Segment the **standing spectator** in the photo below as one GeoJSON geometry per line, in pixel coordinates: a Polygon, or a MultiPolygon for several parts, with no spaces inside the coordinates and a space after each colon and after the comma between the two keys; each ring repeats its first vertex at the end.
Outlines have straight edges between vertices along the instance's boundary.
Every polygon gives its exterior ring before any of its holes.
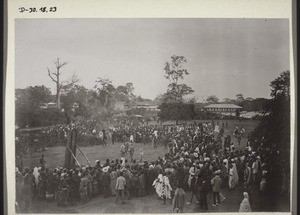
{"type": "Polygon", "coordinates": [[[176,211],[178,214],[178,212],[183,213],[185,202],[186,196],[185,192],[182,188],[182,184],[178,184],[177,189],[176,188],[173,200],[173,211],[176,211]]]}
{"type": "Polygon", "coordinates": [[[110,174],[110,179],[111,195],[115,196],[116,194],[116,186],[118,175],[116,171],[115,172],[115,167],[112,167],[110,174]]]}
{"type": "Polygon", "coordinates": [[[197,193],[196,182],[196,178],[197,180],[195,173],[192,172],[191,175],[191,181],[190,188],[192,193],[191,198],[189,202],[187,202],[187,204],[191,204],[193,200],[194,195],[195,196],[197,201],[196,203],[198,204],[199,202],[199,198],[197,193]]]}
{"type": "Polygon", "coordinates": [[[199,203],[200,209],[207,210],[208,210],[207,196],[210,188],[208,187],[210,187],[207,176],[205,176],[204,175],[203,180],[200,186],[199,193],[200,199],[199,203]]]}
{"type": "Polygon", "coordinates": [[[159,197],[163,199],[163,204],[166,204],[166,199],[169,198],[170,200],[171,196],[171,191],[172,189],[170,185],[168,177],[167,178],[166,173],[160,173],[157,178],[153,183],[153,185],[159,197]]]}
{"type": "Polygon", "coordinates": [[[88,200],[91,200],[92,198],[92,186],[93,178],[91,174],[89,169],[85,170],[87,171],[86,175],[87,173],[88,184],[87,188],[88,200]]]}
{"type": "Polygon", "coordinates": [[[35,196],[33,197],[38,196],[38,188],[39,182],[40,176],[39,178],[40,174],[38,168],[39,167],[34,167],[33,171],[34,181],[34,187],[35,185],[34,189],[36,191],[32,194],[35,196]]]}
{"type": "Polygon", "coordinates": [[[124,164],[125,162],[125,157],[126,155],[125,146],[123,143],[121,146],[121,159],[124,164]]]}
{"type": "Polygon", "coordinates": [[[44,158],[44,154],[42,154],[42,156],[40,160],[40,162],[42,169],[45,169],[45,166],[46,162],[44,158]]]}
{"type": "Polygon", "coordinates": [[[68,180],[67,181],[69,188],[70,203],[71,205],[75,205],[76,195],[76,184],[74,174],[75,176],[75,172],[72,172],[71,170],[70,175],[70,176],[68,180]]]}
{"type": "Polygon", "coordinates": [[[251,167],[250,169],[249,164],[247,161],[245,165],[244,176],[244,186],[246,189],[249,185],[251,176],[251,167]]]}
{"type": "Polygon", "coordinates": [[[252,173],[253,179],[253,183],[256,184],[257,183],[258,175],[258,168],[259,168],[258,164],[258,160],[256,157],[255,160],[252,165],[252,171],[253,175],[252,173]]]}
{"type": "Polygon", "coordinates": [[[103,142],[105,148],[107,144],[107,138],[104,128],[102,132],[103,132],[103,142]]]}
{"type": "Polygon", "coordinates": [[[116,134],[114,130],[113,129],[111,135],[112,133],[112,144],[114,144],[116,140],[116,134]]]}
{"type": "Polygon", "coordinates": [[[129,146],[130,162],[132,163],[133,161],[134,147],[133,143],[130,143],[129,146]]]}
{"type": "Polygon", "coordinates": [[[220,178],[221,176],[222,182],[222,186],[224,189],[227,183],[228,185],[228,171],[227,164],[228,163],[224,162],[222,164],[220,178]]]}
{"type": "Polygon", "coordinates": [[[103,172],[102,175],[102,187],[103,185],[104,198],[105,198],[109,197],[110,191],[109,193],[110,185],[111,180],[110,182],[111,177],[110,179],[110,174],[108,172],[109,166],[107,166],[103,168],[102,171],[103,172]]]}
{"type": "Polygon", "coordinates": [[[126,179],[123,176],[123,172],[120,172],[118,179],[117,177],[116,189],[117,193],[116,202],[117,203],[120,196],[121,196],[122,200],[122,204],[125,204],[124,197],[124,191],[126,183],[126,179]]]}
{"type": "Polygon", "coordinates": [[[140,158],[139,162],[143,162],[143,160],[144,152],[142,148],[141,147],[139,151],[140,153],[140,158]]]}
{"type": "Polygon", "coordinates": [[[215,172],[215,176],[211,181],[212,186],[213,190],[213,204],[211,205],[215,206],[221,204],[220,197],[220,189],[222,182],[221,177],[220,179],[220,175],[221,171],[219,170],[215,172]]]}
{"type": "Polygon", "coordinates": [[[40,168],[39,171],[40,171],[39,182],[38,187],[38,191],[40,199],[45,199],[46,197],[46,184],[47,178],[45,170],[44,170],[40,168]]]}
{"type": "Polygon", "coordinates": [[[110,130],[109,129],[107,136],[107,143],[110,144],[108,145],[113,144],[112,141],[112,134],[110,130]]]}
{"type": "Polygon", "coordinates": [[[132,133],[130,136],[130,142],[133,143],[134,141],[134,137],[132,133]]]}
{"type": "Polygon", "coordinates": [[[83,205],[84,204],[88,202],[88,195],[87,191],[88,187],[87,189],[88,185],[88,180],[86,176],[86,172],[84,171],[82,175],[82,177],[80,183],[80,194],[82,201],[83,205]]]}
{"type": "Polygon", "coordinates": [[[241,136],[242,138],[245,132],[245,130],[242,126],[240,132],[241,134],[241,136]]]}
{"type": "Polygon", "coordinates": [[[240,205],[239,212],[252,212],[251,207],[249,201],[249,197],[247,192],[244,192],[243,194],[244,198],[240,205]]]}
{"type": "Polygon", "coordinates": [[[101,131],[99,132],[100,144],[104,143],[103,142],[103,132],[101,131]]]}
{"type": "Polygon", "coordinates": [[[237,136],[238,145],[240,146],[241,142],[241,133],[238,133],[237,136]]]}
{"type": "Polygon", "coordinates": [[[34,177],[31,170],[28,168],[25,169],[24,183],[22,191],[23,195],[23,197],[25,204],[25,209],[24,207],[25,212],[27,212],[31,202],[32,198],[32,192],[34,184],[34,177]]]}
{"type": "Polygon", "coordinates": [[[233,179],[234,187],[238,185],[239,179],[239,177],[236,163],[235,159],[230,160],[232,161],[233,171],[233,175],[234,175],[233,179]]]}
{"type": "Polygon", "coordinates": [[[139,189],[138,194],[139,192],[139,197],[141,197],[145,196],[145,175],[142,169],[139,175],[139,189]]]}
{"type": "Polygon", "coordinates": [[[266,178],[267,171],[264,170],[262,173],[262,176],[260,184],[260,191],[261,193],[265,193],[266,191],[266,187],[267,183],[266,178]]]}
{"type": "Polygon", "coordinates": [[[55,180],[52,170],[50,170],[47,176],[46,183],[46,199],[50,199],[53,200],[55,195],[55,180]]]}
{"type": "Polygon", "coordinates": [[[148,170],[147,177],[148,175],[147,179],[147,183],[146,186],[147,194],[151,194],[155,191],[154,190],[152,186],[152,182],[153,183],[157,176],[153,165],[150,165],[148,170]]]}
{"type": "Polygon", "coordinates": [[[124,187],[124,196],[125,194],[128,198],[129,201],[131,198],[130,190],[132,189],[131,184],[131,180],[132,176],[130,170],[129,172],[129,167],[127,164],[123,169],[123,177],[125,178],[126,182],[125,186],[124,187]]]}
{"type": "Polygon", "coordinates": [[[22,197],[23,187],[24,177],[17,167],[16,167],[15,171],[16,177],[16,201],[20,206],[20,204],[23,200],[22,197]]]}

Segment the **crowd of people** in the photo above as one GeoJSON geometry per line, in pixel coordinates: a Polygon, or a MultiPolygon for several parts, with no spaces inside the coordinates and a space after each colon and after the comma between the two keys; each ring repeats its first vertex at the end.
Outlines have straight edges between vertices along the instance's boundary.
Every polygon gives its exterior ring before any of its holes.
{"type": "Polygon", "coordinates": [[[213,194],[213,202],[212,207],[220,206],[226,197],[220,192],[225,189],[232,190],[241,185],[244,191],[244,199],[240,206],[240,211],[251,211],[253,187],[258,187],[260,193],[266,192],[270,164],[270,153],[261,148],[253,152],[250,142],[244,150],[237,150],[230,135],[224,137],[224,132],[228,124],[220,124],[217,132],[213,123],[196,123],[192,124],[172,125],[165,126],[161,125],[130,125],[126,123],[107,130],[94,131],[96,126],[87,127],[91,133],[97,133],[107,145],[121,142],[120,153],[114,160],[106,159],[105,163],[97,159],[94,165],[70,168],[58,167],[53,169],[47,168],[47,164],[43,157],[40,161],[40,167],[28,168],[16,167],[16,202],[21,211],[27,211],[32,200],[36,198],[48,201],[56,201],[58,205],[63,206],[74,205],[80,203],[86,203],[95,197],[101,195],[105,198],[115,196],[116,204],[120,198],[123,204],[132,198],[156,194],[162,199],[162,205],[168,201],[173,202],[173,211],[183,212],[185,204],[192,204],[194,197],[200,209],[205,211],[209,209],[207,198],[209,193],[213,194]],[[132,143],[153,144],[153,148],[164,147],[168,151],[164,156],[152,161],[144,160],[142,156],[144,152],[140,151],[141,156],[139,160],[133,159],[134,148],[132,143]],[[191,192],[191,198],[186,202],[186,192],[191,192]]]}

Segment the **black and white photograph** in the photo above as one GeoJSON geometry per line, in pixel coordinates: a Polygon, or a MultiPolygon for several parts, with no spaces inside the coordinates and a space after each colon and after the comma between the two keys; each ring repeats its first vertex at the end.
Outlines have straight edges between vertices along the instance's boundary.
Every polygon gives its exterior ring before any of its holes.
{"type": "Polygon", "coordinates": [[[285,18],[170,18],[18,18],[14,20],[14,111],[14,145],[15,213],[44,214],[161,213],[206,213],[291,212],[292,175],[291,155],[293,151],[291,124],[291,99],[292,89],[290,20],[285,18]]]}

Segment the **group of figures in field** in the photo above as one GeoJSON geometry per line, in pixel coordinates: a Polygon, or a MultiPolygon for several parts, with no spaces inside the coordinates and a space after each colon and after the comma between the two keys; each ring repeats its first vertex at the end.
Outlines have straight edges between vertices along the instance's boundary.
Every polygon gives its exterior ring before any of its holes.
{"type": "MultiPolygon", "coordinates": [[[[272,171],[282,171],[272,169],[271,164],[276,158],[276,152],[266,150],[262,147],[254,147],[253,142],[248,142],[245,150],[237,150],[235,146],[238,142],[242,129],[234,129],[237,143],[229,136],[224,136],[227,124],[220,124],[219,132],[215,132],[215,126],[211,123],[196,123],[191,124],[173,125],[166,126],[162,125],[118,126],[107,132],[101,129],[102,137],[106,136],[105,140],[110,140],[110,134],[114,133],[115,137],[121,137],[120,154],[116,153],[116,160],[106,159],[105,163],[97,159],[94,166],[79,166],[72,168],[59,167],[52,169],[47,167],[47,162],[42,157],[39,167],[16,167],[16,200],[17,210],[23,212],[28,210],[33,199],[38,199],[44,201],[56,201],[59,206],[71,206],[80,203],[85,203],[101,195],[105,198],[115,197],[116,204],[120,200],[124,204],[131,199],[156,194],[162,199],[162,204],[166,204],[168,200],[173,203],[173,210],[177,212],[184,212],[184,204],[192,204],[195,197],[195,202],[199,207],[199,211],[205,211],[209,210],[207,198],[212,192],[213,202],[212,207],[222,207],[222,203],[226,198],[221,192],[226,189],[233,190],[238,186],[242,186],[241,198],[242,202],[236,211],[247,212],[251,211],[253,191],[260,192],[262,196],[268,190],[268,180],[272,175],[272,171]],[[140,146],[152,143],[154,148],[163,147],[168,151],[164,156],[152,161],[144,160],[142,147],[139,151],[139,160],[134,160],[133,155],[138,141],[140,146]],[[191,192],[191,199],[186,199],[186,192],[191,192]],[[148,133],[151,137],[149,142],[145,141],[148,133]]],[[[106,143],[112,144],[119,142],[112,139],[106,143]]]]}

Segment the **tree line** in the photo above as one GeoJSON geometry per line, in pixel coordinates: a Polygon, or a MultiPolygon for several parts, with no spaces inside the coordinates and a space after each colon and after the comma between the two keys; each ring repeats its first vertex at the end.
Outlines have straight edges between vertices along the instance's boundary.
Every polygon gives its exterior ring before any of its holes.
{"type": "MultiPolygon", "coordinates": [[[[199,107],[196,96],[193,95],[194,90],[184,82],[184,78],[190,74],[186,69],[187,59],[183,56],[172,55],[170,60],[166,62],[163,68],[164,76],[169,82],[165,93],[157,96],[153,101],[134,94],[134,88],[133,83],[127,83],[123,85],[115,86],[108,78],[98,77],[95,81],[95,85],[92,89],[88,89],[84,86],[79,84],[79,78],[74,74],[67,80],[62,80],[61,75],[68,63],[57,59],[54,63],[54,69],[47,68],[46,70],[51,81],[55,83],[56,91],[55,95],[52,95],[50,89],[44,86],[31,86],[24,89],[16,89],[16,122],[19,127],[31,127],[56,124],[61,123],[70,123],[74,118],[78,117],[100,119],[111,117],[118,112],[114,108],[117,102],[121,102],[131,110],[126,111],[128,115],[145,115],[146,110],[142,108],[131,108],[134,102],[147,102],[157,104],[159,111],[157,115],[161,120],[177,120],[206,119],[218,117],[216,114],[208,112],[199,107]],[[56,108],[42,108],[44,103],[54,102],[56,108]]],[[[246,98],[241,94],[237,94],[235,99],[224,98],[221,102],[215,95],[208,96],[204,101],[200,102],[200,106],[204,106],[210,103],[229,103],[238,105],[242,107],[244,111],[264,111],[266,106],[271,102],[271,99],[261,98],[246,98]]]]}

